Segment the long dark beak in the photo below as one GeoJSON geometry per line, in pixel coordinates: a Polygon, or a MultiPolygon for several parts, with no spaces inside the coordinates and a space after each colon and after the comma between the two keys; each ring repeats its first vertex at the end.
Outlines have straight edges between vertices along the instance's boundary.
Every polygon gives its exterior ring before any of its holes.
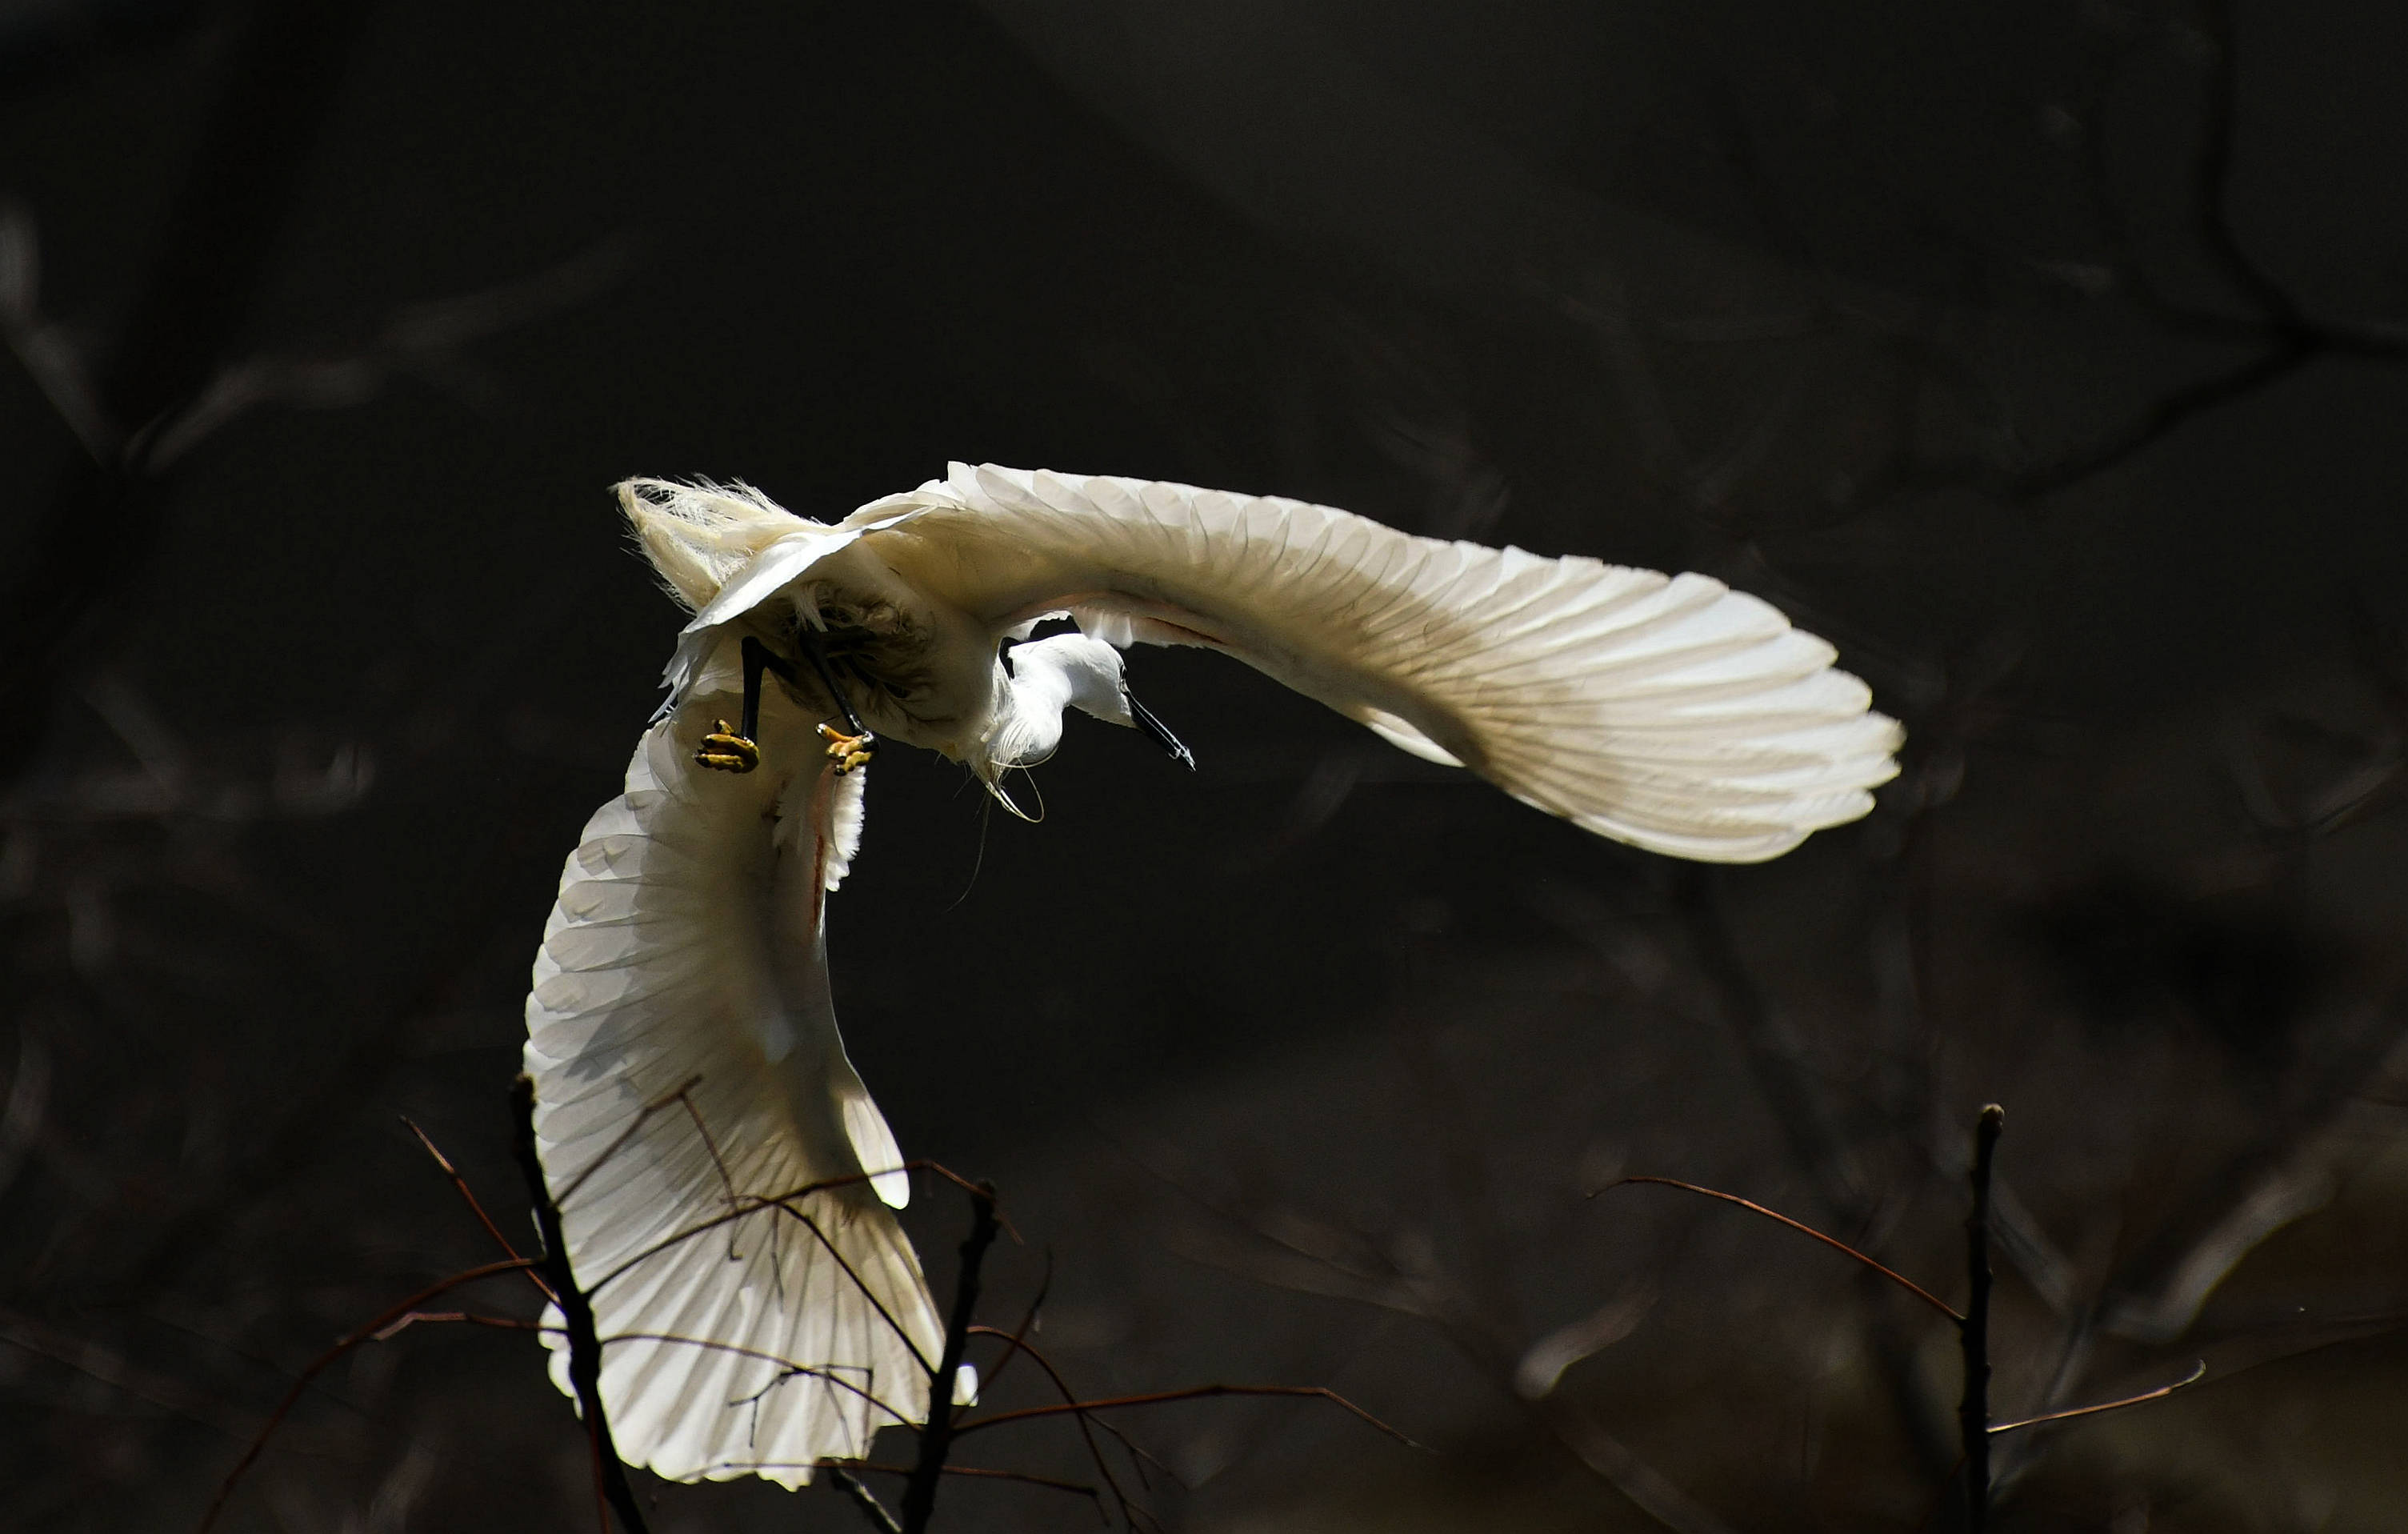
{"type": "Polygon", "coordinates": [[[1160,720],[1124,688],[1123,695],[1137,728],[1175,760],[1192,770],[1197,769],[1193,754],[1160,720]]]}

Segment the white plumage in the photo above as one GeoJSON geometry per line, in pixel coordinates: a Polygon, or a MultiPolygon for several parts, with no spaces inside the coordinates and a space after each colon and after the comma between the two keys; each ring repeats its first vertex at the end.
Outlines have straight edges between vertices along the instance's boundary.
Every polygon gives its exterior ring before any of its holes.
{"type": "Polygon", "coordinates": [[[939,1329],[915,1259],[889,1210],[906,1187],[899,1152],[843,1052],[829,999],[821,918],[858,840],[862,779],[854,742],[824,751],[815,728],[849,708],[868,730],[963,761],[1000,797],[1003,772],[1051,753],[1070,706],[1178,745],[1126,693],[1115,647],[1148,641],[1220,649],[1429,760],[1469,767],[1522,799],[1601,835],[1678,857],[1752,863],[1868,811],[1900,737],[1825,643],[1715,581],[1412,537],[1335,509],[1164,483],[953,465],[948,476],[827,525],[790,515],[752,491],[630,480],[620,497],[652,564],[695,614],[669,665],[670,701],[630,763],[626,793],[598,812],[566,867],[527,1007],[544,1163],[605,1341],[604,1398],[627,1457],[675,1479],[757,1472],[798,1485],[817,1459],[862,1455],[877,1426],[924,1418],[939,1329]],[[746,647],[771,676],[758,684],[757,771],[710,772],[744,707],[746,647]],[[1045,618],[1066,614],[1082,633],[997,651],[1045,618]],[[769,1206],[793,1189],[848,1177],[856,1181],[769,1206]]]}
{"type": "MultiPolygon", "coordinates": [[[[753,1472],[799,1485],[821,1457],[862,1454],[875,1426],[923,1418],[941,1333],[915,1257],[888,1208],[909,1198],[903,1171],[770,1205],[810,1184],[899,1168],[895,1140],[843,1053],[830,1003],[822,910],[859,840],[862,773],[836,776],[801,710],[781,697],[764,708],[763,742],[787,769],[738,777],[704,772],[692,759],[718,679],[711,677],[690,706],[647,732],[629,767],[625,793],[596,813],[566,864],[528,997],[526,1067],[538,1082],[538,1137],[581,1286],[591,1289],[604,1350],[603,1396],[624,1454],[671,1479],[718,1478],[753,1472]]],[[[567,1389],[566,1347],[552,1331],[554,1378],[567,1389]]]]}

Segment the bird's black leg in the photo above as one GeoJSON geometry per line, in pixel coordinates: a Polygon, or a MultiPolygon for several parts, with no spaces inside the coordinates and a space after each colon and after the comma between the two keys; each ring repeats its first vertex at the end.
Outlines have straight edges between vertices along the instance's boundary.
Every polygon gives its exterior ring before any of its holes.
{"type": "Polygon", "coordinates": [[[726,720],[716,720],[714,731],[705,736],[695,753],[695,761],[705,767],[738,773],[752,771],[761,762],[757,741],[762,679],[765,669],[775,669],[782,675],[791,675],[756,638],[747,636],[741,642],[743,685],[740,725],[732,732],[726,720]]]}
{"type": "MultiPolygon", "coordinates": [[[[790,682],[797,680],[794,669],[756,638],[747,635],[741,641],[742,675],[741,720],[734,729],[725,719],[715,721],[715,729],[703,738],[695,758],[704,767],[739,773],[753,771],[761,760],[757,738],[764,672],[775,674],[790,682]]],[[[852,710],[826,659],[816,632],[806,626],[798,631],[798,647],[830,695],[850,733],[823,723],[818,731],[829,741],[827,753],[838,776],[867,764],[875,753],[876,739],[852,710]]]]}
{"type": "Polygon", "coordinates": [[[834,770],[839,777],[870,762],[878,742],[851,708],[827,660],[817,631],[806,624],[797,628],[797,645],[831,697],[847,728],[842,731],[824,722],[817,730],[828,742],[826,753],[835,764],[834,770]]]}

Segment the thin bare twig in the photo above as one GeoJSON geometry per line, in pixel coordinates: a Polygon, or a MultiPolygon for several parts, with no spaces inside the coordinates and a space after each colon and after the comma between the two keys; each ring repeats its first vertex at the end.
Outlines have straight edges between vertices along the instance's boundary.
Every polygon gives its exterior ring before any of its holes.
{"type": "MultiPolygon", "coordinates": [[[[978,1186],[934,1161],[909,1161],[899,1168],[855,1173],[803,1184],[773,1196],[738,1196],[736,1207],[680,1229],[642,1248],[594,1281],[590,1290],[596,1293],[652,1256],[723,1226],[823,1192],[867,1183],[889,1170],[927,1171],[937,1174],[967,1191],[975,1192],[978,1186]]],[[[1018,1242],[1020,1239],[1010,1221],[998,1211],[996,1219],[1002,1231],[1018,1242]]],[[[800,1216],[798,1211],[788,1208],[787,1212],[800,1216]]]]}
{"type": "Polygon", "coordinates": [[[1136,1407],[1223,1397],[1246,1396],[1321,1398],[1331,1402],[1401,1444],[1418,1450],[1425,1446],[1336,1392],[1322,1386],[1245,1385],[1216,1383],[1184,1389],[1018,1409],[959,1424],[955,1436],[1018,1421],[1127,1407],[1136,1407]]]}
{"type": "MultiPolygon", "coordinates": [[[[1000,1480],[1078,1495],[1101,1501],[1097,1488],[1082,1483],[1031,1473],[998,1469],[963,1466],[948,1463],[942,1467],[942,1474],[965,1477],[1000,1480]]],[[[860,1460],[851,1465],[850,1469],[909,1476],[916,1473],[917,1466],[889,1465],[860,1460]]]]}
{"type": "MultiPolygon", "coordinates": [[[[846,1378],[847,1367],[801,1365],[781,1355],[725,1341],[666,1332],[632,1331],[612,1333],[598,1340],[605,1346],[632,1340],[682,1346],[774,1364],[784,1372],[761,1393],[792,1377],[807,1377],[852,1394],[895,1423],[910,1421],[901,1412],[855,1381],[846,1378]]],[[[869,1371],[866,1366],[850,1366],[850,1372],[867,1375],[869,1371]]],[[[553,1332],[560,1328],[541,1328],[553,1332]]]]}
{"type": "MultiPolygon", "coordinates": [[[[1131,1520],[1132,1502],[1116,1482],[1095,1437],[1095,1429],[1099,1427],[1111,1435],[1135,1461],[1142,1455],[1127,1435],[1110,1423],[1093,1419],[1082,1412],[1075,1419],[1090,1455],[1103,1482],[1119,1505],[1124,1521],[1131,1520]]],[[[1026,1324],[1021,1333],[1009,1336],[1010,1348],[986,1382],[990,1386],[1012,1356],[1025,1355],[1045,1373],[1067,1403],[1075,1403],[1079,1398],[1052,1361],[1025,1340],[1026,1324]]],[[[1006,1336],[993,1327],[972,1326],[971,1335],[1006,1336]]],[[[1036,1310],[1032,1306],[1029,1313],[1032,1320],[1036,1310]]],[[[1142,1464],[1139,1475],[1143,1479],[1142,1464]]]]}
{"type": "Polygon", "coordinates": [[[981,1390],[990,1389],[996,1384],[1016,1356],[1028,1350],[1025,1339],[1035,1328],[1052,1283],[1052,1253],[1046,1254],[1045,1269],[1016,1328],[1008,1334],[996,1328],[972,1325],[968,1335],[1003,1338],[1007,1344],[1003,1352],[981,1376],[981,1390]]]}
{"type": "Polygon", "coordinates": [[[501,1274],[526,1270],[534,1265],[532,1259],[519,1258],[482,1265],[439,1280],[384,1311],[366,1324],[344,1336],[305,1368],[225,1477],[197,1527],[196,1534],[208,1534],[244,1474],[261,1455],[269,1439],[317,1376],[351,1349],[373,1339],[400,1317],[414,1312],[427,1301],[464,1285],[501,1274]]]}
{"type": "Polygon", "coordinates": [[[1591,1198],[1623,1185],[1642,1184],[1669,1186],[1736,1205],[1816,1240],[1882,1275],[1960,1326],[1964,1316],[1926,1289],[1858,1250],[1813,1227],[1748,1199],[1713,1188],[1666,1177],[1637,1175],[1625,1177],[1591,1192],[1591,1198]]]}
{"type": "Polygon", "coordinates": [[[794,1218],[818,1241],[828,1257],[852,1283],[860,1297],[902,1343],[923,1369],[935,1369],[910,1332],[893,1313],[816,1221],[782,1201],[769,1206],[794,1218]]]}
{"type": "Polygon", "coordinates": [[[853,1501],[880,1534],[902,1534],[902,1527],[865,1484],[844,1468],[832,1466],[826,1469],[830,1483],[853,1501]]]}
{"type": "MultiPolygon", "coordinates": [[[[515,1259],[523,1255],[498,1227],[481,1205],[463,1176],[421,1126],[407,1115],[400,1115],[400,1121],[417,1139],[455,1189],[487,1233],[507,1255],[515,1259]]],[[[542,1276],[531,1267],[526,1270],[530,1281],[550,1301],[557,1297],[542,1276]]]]}
{"type": "Polygon", "coordinates": [[[2180,1380],[2146,1392],[2114,1400],[2049,1412],[2029,1418],[1986,1426],[1987,1434],[1997,1435],[2040,1425],[2116,1410],[2143,1403],[2167,1397],[2203,1379],[2208,1371],[2204,1359],[2199,1361],[2190,1374],[2180,1380]]]}
{"type": "Polygon", "coordinates": [[[538,1321],[460,1311],[432,1312],[413,1311],[405,1314],[374,1334],[370,1340],[380,1342],[388,1340],[412,1326],[420,1324],[453,1323],[481,1326],[493,1328],[541,1332],[548,1330],[538,1321]]]}
{"type": "Polygon", "coordinates": [[[691,1075],[675,1087],[644,1104],[633,1121],[561,1190],[557,1197],[559,1202],[572,1201],[587,1181],[638,1134],[653,1115],[685,1100],[688,1093],[704,1079],[699,1073],[691,1075]]]}
{"type": "MultiPolygon", "coordinates": [[[[664,1107],[673,1100],[683,1108],[718,1174],[731,1215],[773,1210],[796,1219],[822,1248],[860,1296],[924,1369],[933,1367],[909,1330],[904,1327],[816,1220],[782,1198],[747,1208],[744,1197],[738,1194],[724,1155],[690,1095],[702,1077],[694,1075],[656,1104],[664,1107]]],[[[604,1152],[604,1160],[627,1142],[633,1127],[604,1152]]],[[[858,1184],[882,1173],[862,1172],[841,1180],[858,1184]]],[[[604,1283],[626,1270],[631,1261],[607,1274],[604,1283]]],[[[601,1164],[599,1160],[580,1174],[580,1183],[601,1164]]]]}

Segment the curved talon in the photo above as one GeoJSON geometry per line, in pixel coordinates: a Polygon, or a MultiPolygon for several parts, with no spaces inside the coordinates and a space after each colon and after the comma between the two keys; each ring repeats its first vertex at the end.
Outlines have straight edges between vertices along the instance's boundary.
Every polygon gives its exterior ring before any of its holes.
{"type": "Polygon", "coordinates": [[[696,764],[707,768],[738,773],[750,772],[758,767],[761,757],[759,747],[752,739],[735,732],[729,722],[722,719],[714,721],[715,730],[703,738],[695,753],[696,764]]]}
{"type": "Polygon", "coordinates": [[[823,723],[817,726],[818,733],[828,741],[826,754],[835,764],[834,772],[839,776],[865,766],[872,759],[877,746],[876,736],[866,730],[856,735],[849,735],[830,724],[823,723]]]}

